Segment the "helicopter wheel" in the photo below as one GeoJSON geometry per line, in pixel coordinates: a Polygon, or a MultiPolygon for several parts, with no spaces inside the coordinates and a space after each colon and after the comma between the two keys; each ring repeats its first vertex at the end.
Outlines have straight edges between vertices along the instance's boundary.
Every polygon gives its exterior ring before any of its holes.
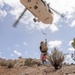
{"type": "Polygon", "coordinates": [[[36,22],[36,18],[33,18],[34,22],[36,22]]]}

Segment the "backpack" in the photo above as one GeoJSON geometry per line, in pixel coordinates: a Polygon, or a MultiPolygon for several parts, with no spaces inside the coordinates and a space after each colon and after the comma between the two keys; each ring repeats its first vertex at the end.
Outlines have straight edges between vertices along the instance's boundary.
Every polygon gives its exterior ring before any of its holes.
{"type": "Polygon", "coordinates": [[[41,51],[47,51],[48,49],[48,48],[45,43],[42,45],[41,46],[41,51]]]}

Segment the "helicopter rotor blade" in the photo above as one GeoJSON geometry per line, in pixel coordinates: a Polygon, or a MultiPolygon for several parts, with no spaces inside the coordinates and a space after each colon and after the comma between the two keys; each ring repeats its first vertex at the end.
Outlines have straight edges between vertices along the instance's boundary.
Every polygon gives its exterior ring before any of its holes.
{"type": "Polygon", "coordinates": [[[27,9],[26,7],[24,10],[17,20],[13,25],[13,27],[16,27],[19,21],[22,17],[26,11],[27,9]]]}
{"type": "Polygon", "coordinates": [[[62,17],[64,17],[64,15],[59,13],[59,12],[50,7],[50,9],[54,11],[56,13],[62,17]]]}

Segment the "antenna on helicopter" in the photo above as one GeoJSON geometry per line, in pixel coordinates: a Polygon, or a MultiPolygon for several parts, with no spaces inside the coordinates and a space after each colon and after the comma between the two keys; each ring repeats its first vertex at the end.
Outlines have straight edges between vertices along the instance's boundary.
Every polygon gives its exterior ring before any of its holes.
{"type": "Polygon", "coordinates": [[[13,25],[13,27],[16,27],[19,21],[22,17],[26,11],[27,9],[26,7],[24,10],[17,20],[13,25]]]}

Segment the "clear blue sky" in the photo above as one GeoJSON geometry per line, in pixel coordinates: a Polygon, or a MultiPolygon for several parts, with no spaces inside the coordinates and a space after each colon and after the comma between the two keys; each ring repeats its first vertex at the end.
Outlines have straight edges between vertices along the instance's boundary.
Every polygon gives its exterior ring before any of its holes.
{"type": "Polygon", "coordinates": [[[18,1],[20,0],[0,0],[0,57],[8,59],[15,59],[19,57],[20,56],[21,56],[25,58],[30,58],[28,57],[35,58],[39,58],[40,56],[40,51],[39,49],[40,41],[44,41],[46,37],[48,41],[49,52],[50,54],[50,52],[53,48],[53,47],[57,46],[57,47],[60,51],[61,49],[63,53],[69,53],[69,54],[66,59],[67,62],[72,62],[72,60],[70,56],[71,52],[72,54],[74,50],[71,45],[72,40],[75,36],[75,4],[74,6],[75,2],[75,1],[67,0],[62,0],[64,1],[57,0],[57,2],[54,0],[46,0],[48,4],[49,2],[51,6],[52,7],[56,10],[62,14],[62,13],[66,15],[64,16],[66,17],[62,18],[54,12],[53,11],[54,16],[53,19],[54,17],[53,24],[51,25],[46,25],[42,23],[34,23],[33,21],[33,17],[34,17],[28,10],[25,14],[18,25],[17,28],[13,28],[13,26],[12,26],[15,21],[21,13],[24,8],[24,6],[18,1]],[[38,25],[42,28],[43,32],[44,32],[48,35],[47,36],[43,35],[38,25]],[[61,3],[61,7],[60,5],[61,3]]]}

